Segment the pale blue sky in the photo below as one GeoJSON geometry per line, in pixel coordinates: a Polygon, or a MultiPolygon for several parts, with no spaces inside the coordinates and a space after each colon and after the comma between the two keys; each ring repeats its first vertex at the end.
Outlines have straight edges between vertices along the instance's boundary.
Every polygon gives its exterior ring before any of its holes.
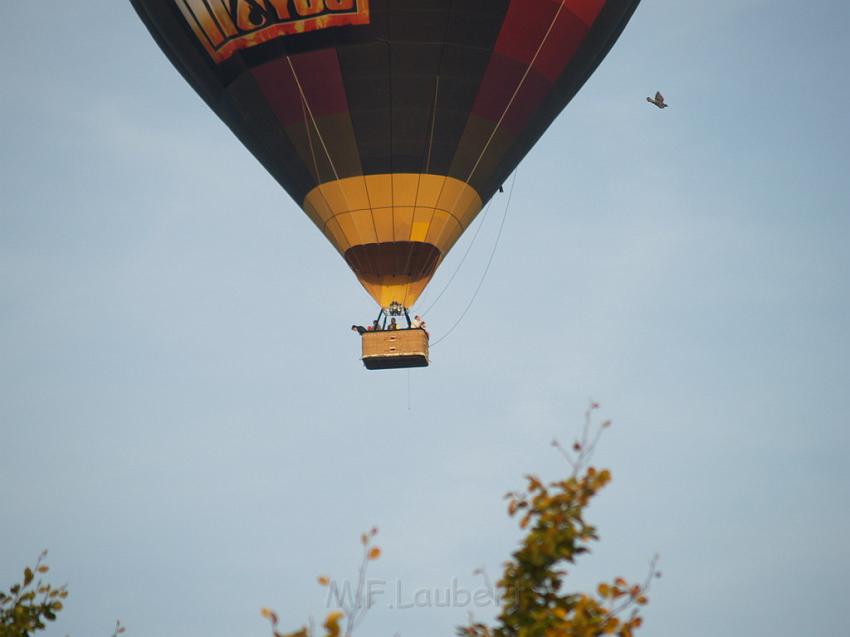
{"type": "MultiPolygon", "coordinates": [[[[462,325],[432,352],[433,367],[412,372],[409,411],[406,373],[368,373],[359,365],[357,340],[347,326],[371,318],[374,304],[323,237],[174,71],[126,2],[2,3],[0,147],[0,569],[7,583],[46,546],[56,579],[70,583],[67,609],[46,637],[108,635],[117,616],[138,636],[265,637],[259,606],[277,607],[289,628],[326,611],[316,574],[353,575],[360,531],[378,523],[385,554],[372,573],[414,588],[476,585],[472,570],[484,564],[494,576],[520,537],[500,498],[530,470],[554,479],[565,471],[548,441],[578,429],[589,396],[616,422],[598,451],[598,463],[612,468],[615,480],[590,510],[604,541],[574,571],[576,588],[613,575],[641,578],[653,553],[661,552],[664,578],[656,583],[641,634],[647,637],[850,634],[843,598],[850,561],[850,361],[850,261],[847,245],[850,228],[850,5],[842,1],[644,1],[613,52],[521,166],[500,249],[476,302],[462,325]],[[660,88],[672,106],[662,113],[643,100],[660,88]]],[[[440,336],[464,309],[486,263],[506,197],[498,198],[462,272],[428,318],[433,334],[440,336]]],[[[397,610],[378,603],[360,635],[450,636],[466,609],[397,610]]],[[[435,280],[430,299],[441,289],[467,245],[461,241],[435,280]]]]}

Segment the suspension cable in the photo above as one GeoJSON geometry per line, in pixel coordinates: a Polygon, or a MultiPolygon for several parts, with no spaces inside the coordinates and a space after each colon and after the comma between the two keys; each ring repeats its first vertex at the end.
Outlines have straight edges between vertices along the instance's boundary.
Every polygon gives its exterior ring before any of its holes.
{"type": "Polygon", "coordinates": [[[318,126],[295,69],[290,56],[286,55],[286,59],[288,63],[303,103],[308,113],[330,164],[332,170],[337,181],[340,180],[339,174],[332,159],[322,134],[318,126]]]}
{"type": "Polygon", "coordinates": [[[448,289],[459,272],[477,239],[486,219],[493,200],[491,199],[485,207],[482,214],[478,225],[468,246],[456,268],[451,276],[435,299],[431,302],[421,315],[426,316],[433,308],[448,289]]]}
{"type": "Polygon", "coordinates": [[[493,261],[505,224],[507,218],[518,173],[518,168],[514,172],[507,201],[497,236],[490,254],[488,261],[481,278],[469,302],[459,317],[448,331],[430,345],[430,347],[434,347],[449,336],[461,322],[471,308],[475,301],[478,294],[482,287],[493,261]]]}

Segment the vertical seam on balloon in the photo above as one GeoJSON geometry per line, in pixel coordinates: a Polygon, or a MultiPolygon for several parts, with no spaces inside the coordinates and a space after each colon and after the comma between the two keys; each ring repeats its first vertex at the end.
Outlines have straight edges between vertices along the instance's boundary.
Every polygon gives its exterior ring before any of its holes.
{"type": "MultiPolygon", "coordinates": [[[[437,71],[439,80],[442,68],[443,57],[445,49],[445,44],[448,37],[449,29],[454,11],[455,0],[452,0],[449,7],[449,11],[444,29],[444,33],[441,45],[437,71]]],[[[439,191],[428,224],[429,229],[432,222],[444,188],[448,179],[448,167],[439,191]]],[[[424,265],[422,270],[420,270],[419,277],[423,277],[426,270],[424,265]]],[[[431,156],[429,151],[427,169],[430,170],[430,162],[431,156]]],[[[435,97],[434,110],[434,123],[436,116],[436,99],[435,97]]],[[[440,260],[443,259],[441,254],[440,260]]],[[[433,134],[433,126],[432,128],[432,136],[433,134]]]]}
{"type": "MultiPolygon", "coordinates": [[[[442,69],[442,64],[445,45],[448,35],[449,28],[454,10],[455,1],[452,0],[449,10],[449,14],[445,26],[443,40],[441,46],[439,63],[438,64],[438,76],[442,69]]],[[[432,219],[441,196],[447,180],[449,168],[447,168],[446,173],[447,173],[444,177],[435,205],[435,209],[432,213],[432,219]]]]}
{"type": "MultiPolygon", "coordinates": [[[[387,47],[388,69],[388,97],[389,137],[390,175],[391,214],[392,242],[395,243],[396,239],[395,216],[395,207],[394,184],[395,180],[394,165],[394,143],[393,90],[392,39],[391,28],[392,22],[391,7],[387,6],[387,47]]],[[[397,303],[399,299],[392,299],[391,303],[397,303]]],[[[396,265],[394,262],[391,269],[395,269],[396,265]]]]}
{"type": "MultiPolygon", "coordinates": [[[[326,155],[345,203],[348,212],[352,207],[346,196],[345,192],[340,182],[340,177],[328,149],[314,116],[301,84],[294,66],[289,55],[285,57],[290,68],[301,98],[303,106],[309,115],[326,155]]],[[[375,236],[377,243],[377,230],[374,223],[374,218],[371,214],[375,236]]],[[[317,186],[324,199],[324,194],[321,187],[321,182],[317,186]]],[[[317,166],[316,171],[317,180],[320,177],[317,166]]],[[[378,269],[375,269],[376,274],[378,269]]]]}
{"type": "MultiPolygon", "coordinates": [[[[323,225],[322,229],[325,233],[329,232],[329,222],[335,221],[340,231],[342,232],[349,244],[349,249],[353,247],[353,243],[346,233],[344,228],[337,218],[339,216],[330,204],[326,197],[322,187],[321,178],[312,140],[312,136],[307,118],[306,105],[302,98],[302,112],[304,117],[305,129],[311,154],[313,160],[317,183],[316,187],[330,215],[323,225]]],[[[359,257],[355,257],[353,252],[352,257],[359,269],[363,270],[363,265],[359,257]]]]}
{"type": "MultiPolygon", "coordinates": [[[[457,225],[459,230],[457,234],[458,238],[464,231],[464,227],[458,218],[452,213],[446,210],[441,210],[446,216],[446,220],[439,233],[436,235],[431,243],[436,246],[443,252],[444,243],[443,242],[444,236],[451,236],[450,232],[447,235],[447,230],[450,226],[450,223],[453,222],[457,225]]],[[[445,250],[447,253],[448,249],[445,250]]]]}
{"type": "MultiPolygon", "coordinates": [[[[304,120],[304,127],[306,136],[314,167],[314,175],[315,181],[320,193],[324,199],[324,194],[320,187],[322,182],[320,173],[313,145],[312,140],[312,136],[310,128],[310,124],[307,118],[307,113],[304,101],[302,99],[301,103],[302,109],[302,113],[304,120]]],[[[333,215],[333,211],[328,204],[328,208],[333,215]]]]}
{"type": "MultiPolygon", "coordinates": [[[[439,68],[435,83],[435,92],[432,109],[431,127],[428,144],[425,171],[427,174],[430,170],[430,165],[432,153],[433,141],[436,119],[437,104],[439,96],[439,85],[440,79],[439,68]]],[[[417,191],[417,199],[418,197],[418,189],[417,191]]]]}
{"type": "MultiPolygon", "coordinates": [[[[330,215],[327,220],[323,223],[322,231],[327,235],[329,231],[328,226],[330,221],[335,219],[337,215],[329,203],[321,186],[321,178],[317,161],[312,141],[312,136],[307,118],[306,105],[303,99],[301,101],[305,132],[314,166],[316,184],[316,188],[330,215]]],[[[345,236],[345,232],[341,224],[337,221],[340,230],[345,236]]],[[[346,234],[346,239],[349,243],[351,248],[351,243],[346,234]]]]}
{"type": "MultiPolygon", "coordinates": [[[[424,167],[420,168],[420,172],[417,179],[417,185],[413,205],[413,211],[411,216],[410,227],[408,235],[408,241],[411,245],[408,254],[404,269],[404,273],[408,271],[414,250],[413,235],[414,223],[423,173],[427,173],[430,167],[431,152],[435,127],[436,113],[439,91],[439,84],[440,78],[438,65],[438,74],[435,80],[435,91],[432,106],[432,115],[430,125],[430,131],[426,153],[426,162],[424,167]]],[[[405,294],[403,305],[407,308],[407,298],[410,286],[409,281],[405,294]]],[[[409,274],[407,278],[412,279],[409,274]]]]}
{"type": "Polygon", "coordinates": [[[304,127],[306,136],[314,167],[316,187],[327,209],[330,213],[330,217],[323,224],[326,229],[328,221],[334,217],[334,211],[327,200],[321,186],[321,177],[312,141],[312,137],[304,103],[302,99],[302,113],[304,117],[304,127]]]}
{"type": "MultiPolygon", "coordinates": [[[[362,160],[359,156],[359,143],[357,139],[357,134],[352,121],[352,134],[354,137],[358,153],[358,161],[360,172],[360,178],[362,179],[367,205],[370,215],[373,215],[373,208],[370,195],[367,178],[363,169],[362,160]]],[[[336,50],[337,62],[340,66],[340,75],[343,82],[343,87],[345,88],[339,54],[339,50],[336,50]]],[[[373,218],[373,225],[377,243],[377,229],[373,218]]],[[[351,120],[351,115],[350,104],[349,107],[349,117],[351,120]]]]}
{"type": "MultiPolygon", "coordinates": [[[[368,207],[371,222],[372,222],[373,231],[375,236],[375,245],[380,244],[375,216],[375,209],[372,203],[368,185],[368,181],[362,167],[362,162],[361,165],[361,176],[363,181],[368,207]]],[[[373,267],[376,276],[380,275],[377,267],[373,267]]],[[[391,197],[390,208],[392,212],[393,203],[392,198],[392,189],[391,191],[391,197]]],[[[392,187],[392,177],[390,174],[391,184],[391,189],[392,187]]],[[[368,243],[364,242],[360,245],[365,245],[368,243]]]]}

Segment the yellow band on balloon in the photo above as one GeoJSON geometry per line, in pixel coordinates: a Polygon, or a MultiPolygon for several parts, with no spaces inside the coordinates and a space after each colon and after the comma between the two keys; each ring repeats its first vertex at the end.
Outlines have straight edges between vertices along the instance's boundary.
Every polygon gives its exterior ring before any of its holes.
{"type": "Polygon", "coordinates": [[[482,208],[482,199],[473,188],[461,180],[446,176],[430,174],[399,173],[350,177],[321,184],[308,193],[302,205],[303,209],[352,267],[363,285],[383,308],[396,301],[410,307],[432,277],[435,268],[482,208]],[[434,247],[437,260],[432,267],[410,268],[418,257],[431,262],[422,255],[422,244],[434,247]],[[403,258],[408,244],[410,249],[409,258],[403,258]],[[351,250],[361,246],[369,246],[368,250],[351,250]]]}

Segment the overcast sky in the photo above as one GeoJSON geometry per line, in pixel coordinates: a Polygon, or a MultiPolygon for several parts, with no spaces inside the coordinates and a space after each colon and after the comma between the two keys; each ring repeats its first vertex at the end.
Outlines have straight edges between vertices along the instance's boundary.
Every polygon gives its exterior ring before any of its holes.
{"type": "MultiPolygon", "coordinates": [[[[615,421],[596,453],[615,478],[589,511],[603,539],[567,582],[578,589],[617,575],[641,579],[655,551],[665,576],[654,585],[641,634],[650,637],[850,635],[845,597],[850,558],[850,343],[850,117],[850,6],[846,1],[645,0],[606,61],[522,164],[493,266],[465,320],[432,353],[432,367],[411,372],[365,372],[350,324],[372,319],[375,305],[318,230],[172,69],[127,2],[2,2],[0,130],[0,565],[4,587],[46,546],[56,581],[70,584],[67,608],[45,636],[106,637],[119,616],[132,637],[266,637],[260,606],[276,607],[288,629],[328,612],[315,575],[352,576],[359,560],[358,534],[377,523],[384,554],[371,573],[389,583],[359,634],[449,637],[469,608],[389,608],[410,602],[415,590],[479,585],[471,571],[484,565],[494,577],[520,537],[500,498],[531,470],[553,480],[567,471],[548,442],[577,432],[589,398],[602,402],[600,416],[615,421]],[[659,88],[671,106],[661,112],[644,101],[659,88]]],[[[436,338],[456,322],[481,278],[508,199],[497,197],[462,270],[427,318],[436,338]]],[[[467,247],[467,237],[444,263],[422,307],[439,294],[467,247]]],[[[493,606],[474,609],[479,620],[492,616],[493,606]]]]}

